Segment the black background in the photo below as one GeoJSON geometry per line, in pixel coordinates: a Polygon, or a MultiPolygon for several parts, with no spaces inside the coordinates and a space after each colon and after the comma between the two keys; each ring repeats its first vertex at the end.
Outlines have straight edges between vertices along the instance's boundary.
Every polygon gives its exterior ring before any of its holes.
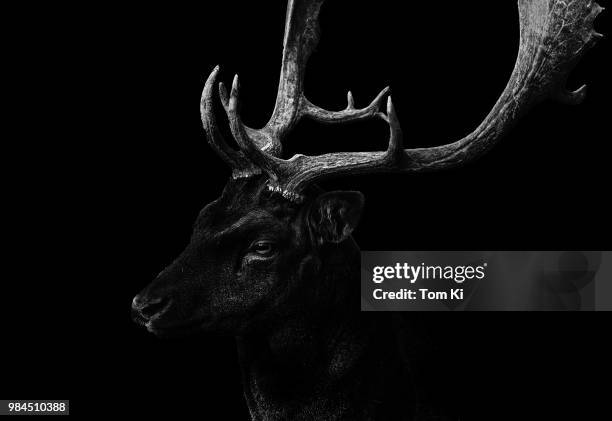
{"type": "MultiPolygon", "coordinates": [[[[28,63],[26,101],[34,104],[16,141],[27,164],[18,174],[32,189],[17,188],[27,222],[13,248],[23,255],[11,262],[18,272],[7,281],[2,295],[3,365],[0,380],[0,398],[71,399],[72,414],[123,413],[140,416],[171,412],[211,419],[247,419],[233,338],[213,336],[160,340],[130,322],[130,299],[183,250],[199,209],[219,195],[230,172],[207,146],[199,118],[199,100],[204,81],[216,63],[222,65],[220,77],[229,85],[235,72],[241,75],[242,118],[251,126],[263,126],[273,108],[281,54],[285,1],[259,2],[148,3],[40,6],[14,14],[36,32],[15,31],[12,46],[28,63]]],[[[354,236],[363,250],[609,249],[609,139],[608,41],[604,40],[583,59],[568,81],[571,87],[589,83],[588,99],[578,107],[547,102],[535,108],[498,146],[477,162],[458,170],[418,175],[368,175],[325,182],[325,189],[358,189],[366,195],[366,210],[354,236]]],[[[388,0],[374,2],[329,0],[321,11],[322,40],[309,62],[305,90],[311,102],[329,109],[344,108],[347,89],[353,91],[357,106],[364,106],[389,83],[408,147],[438,145],[463,137],[481,122],[505,86],[514,63],[518,45],[518,17],[515,2],[410,2],[410,7],[388,0]]],[[[604,343],[605,315],[581,313],[440,313],[415,316],[437,345],[437,368],[431,382],[459,419],[593,419],[609,387],[611,347],[604,343]]],[[[386,147],[388,130],[382,121],[327,127],[303,120],[287,140],[290,152],[317,153],[341,150],[380,150],[386,147]]],[[[595,25],[603,32],[605,13],[595,25]]]]}

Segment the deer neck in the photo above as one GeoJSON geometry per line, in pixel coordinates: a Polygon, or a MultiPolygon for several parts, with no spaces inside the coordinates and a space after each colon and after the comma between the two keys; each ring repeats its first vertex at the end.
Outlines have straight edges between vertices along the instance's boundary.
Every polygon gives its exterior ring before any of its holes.
{"type": "Polygon", "coordinates": [[[237,340],[246,400],[253,419],[298,419],[302,417],[315,419],[362,418],[365,414],[388,413],[385,400],[399,391],[388,392],[389,385],[401,384],[400,389],[405,389],[406,381],[393,382],[394,378],[404,377],[404,368],[388,314],[363,314],[359,308],[359,250],[353,241],[344,248],[342,255],[326,256],[319,275],[324,278],[330,276],[337,287],[334,300],[326,304],[325,308],[307,309],[283,320],[274,330],[264,335],[240,336],[237,340]]]}

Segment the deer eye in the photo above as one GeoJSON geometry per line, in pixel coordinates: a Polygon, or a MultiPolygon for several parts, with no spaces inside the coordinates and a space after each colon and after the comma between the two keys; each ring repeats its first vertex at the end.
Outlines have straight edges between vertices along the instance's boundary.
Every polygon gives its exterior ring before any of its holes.
{"type": "Polygon", "coordinates": [[[275,253],[276,249],[276,246],[274,242],[267,240],[260,240],[254,242],[250,247],[249,251],[260,256],[269,256],[275,253]]]}

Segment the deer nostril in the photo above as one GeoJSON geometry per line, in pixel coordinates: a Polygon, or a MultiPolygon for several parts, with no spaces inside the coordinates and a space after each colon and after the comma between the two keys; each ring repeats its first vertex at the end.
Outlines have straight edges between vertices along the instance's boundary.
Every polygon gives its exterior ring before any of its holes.
{"type": "Polygon", "coordinates": [[[164,297],[162,298],[154,298],[147,300],[143,302],[134,302],[134,306],[140,315],[146,319],[150,319],[157,314],[164,310],[167,306],[170,300],[164,297]]]}
{"type": "Polygon", "coordinates": [[[152,300],[147,303],[146,306],[141,309],[141,313],[142,313],[144,317],[149,318],[153,317],[156,314],[162,311],[166,306],[169,301],[167,298],[157,298],[159,299],[152,300]]]}

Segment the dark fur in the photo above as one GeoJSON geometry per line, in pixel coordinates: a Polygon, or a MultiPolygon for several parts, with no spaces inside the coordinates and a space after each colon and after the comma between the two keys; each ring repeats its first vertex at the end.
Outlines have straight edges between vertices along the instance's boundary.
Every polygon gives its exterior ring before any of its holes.
{"type": "Polygon", "coordinates": [[[203,209],[196,222],[191,240],[185,251],[133,300],[136,318],[152,332],[161,335],[182,331],[202,330],[228,333],[236,336],[243,376],[245,396],[253,419],[348,419],[412,420],[416,409],[410,371],[397,340],[398,327],[389,313],[360,313],[359,249],[349,235],[357,223],[363,203],[361,193],[308,191],[305,203],[296,205],[276,196],[265,188],[266,179],[261,176],[229,182],[220,198],[203,209]],[[274,258],[261,259],[251,256],[248,246],[259,238],[267,238],[279,244],[274,258]]]}

